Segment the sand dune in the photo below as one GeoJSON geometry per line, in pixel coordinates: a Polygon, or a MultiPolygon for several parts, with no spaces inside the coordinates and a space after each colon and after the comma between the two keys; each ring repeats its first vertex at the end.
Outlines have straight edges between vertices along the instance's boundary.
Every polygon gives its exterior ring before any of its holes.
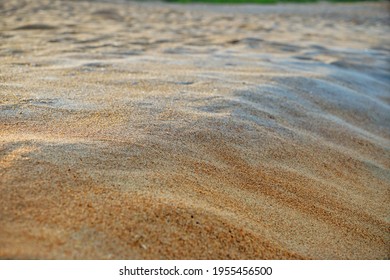
{"type": "Polygon", "coordinates": [[[128,2],[104,3],[81,1],[0,1],[0,259],[376,259],[388,259],[390,255],[390,134],[389,3],[254,6],[228,6],[145,4],[128,2]]]}

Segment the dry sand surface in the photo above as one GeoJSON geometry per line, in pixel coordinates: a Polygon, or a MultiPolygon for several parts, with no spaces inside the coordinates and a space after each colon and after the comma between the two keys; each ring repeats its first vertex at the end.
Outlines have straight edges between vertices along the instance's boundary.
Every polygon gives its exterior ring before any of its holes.
{"type": "Polygon", "coordinates": [[[172,5],[144,3],[30,0],[0,0],[0,259],[339,259],[390,259],[390,50],[389,3],[331,4],[261,6],[172,5]]]}

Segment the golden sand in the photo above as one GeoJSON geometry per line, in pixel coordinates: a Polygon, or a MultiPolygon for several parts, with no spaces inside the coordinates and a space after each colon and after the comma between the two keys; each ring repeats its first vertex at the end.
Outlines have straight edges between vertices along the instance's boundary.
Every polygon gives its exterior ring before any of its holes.
{"type": "Polygon", "coordinates": [[[390,168],[389,3],[251,6],[180,5],[33,0],[17,1],[0,1],[0,259],[382,259],[390,258],[390,168]]]}

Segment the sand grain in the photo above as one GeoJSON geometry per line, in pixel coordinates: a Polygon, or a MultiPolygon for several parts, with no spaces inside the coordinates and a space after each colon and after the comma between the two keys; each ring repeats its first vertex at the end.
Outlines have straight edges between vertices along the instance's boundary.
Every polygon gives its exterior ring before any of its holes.
{"type": "Polygon", "coordinates": [[[387,3],[250,6],[235,7],[195,5],[191,6],[129,3],[94,3],[86,1],[26,1],[0,1],[0,259],[41,259],[388,259],[390,255],[390,200],[390,153],[389,20],[387,3]]]}

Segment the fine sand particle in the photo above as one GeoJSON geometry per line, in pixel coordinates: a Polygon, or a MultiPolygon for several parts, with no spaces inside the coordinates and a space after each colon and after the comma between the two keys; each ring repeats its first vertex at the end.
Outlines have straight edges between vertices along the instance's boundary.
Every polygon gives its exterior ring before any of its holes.
{"type": "Polygon", "coordinates": [[[0,0],[0,259],[390,259],[390,134],[389,3],[379,3],[254,6],[181,5],[125,2],[105,3],[93,1],[0,0]]]}

